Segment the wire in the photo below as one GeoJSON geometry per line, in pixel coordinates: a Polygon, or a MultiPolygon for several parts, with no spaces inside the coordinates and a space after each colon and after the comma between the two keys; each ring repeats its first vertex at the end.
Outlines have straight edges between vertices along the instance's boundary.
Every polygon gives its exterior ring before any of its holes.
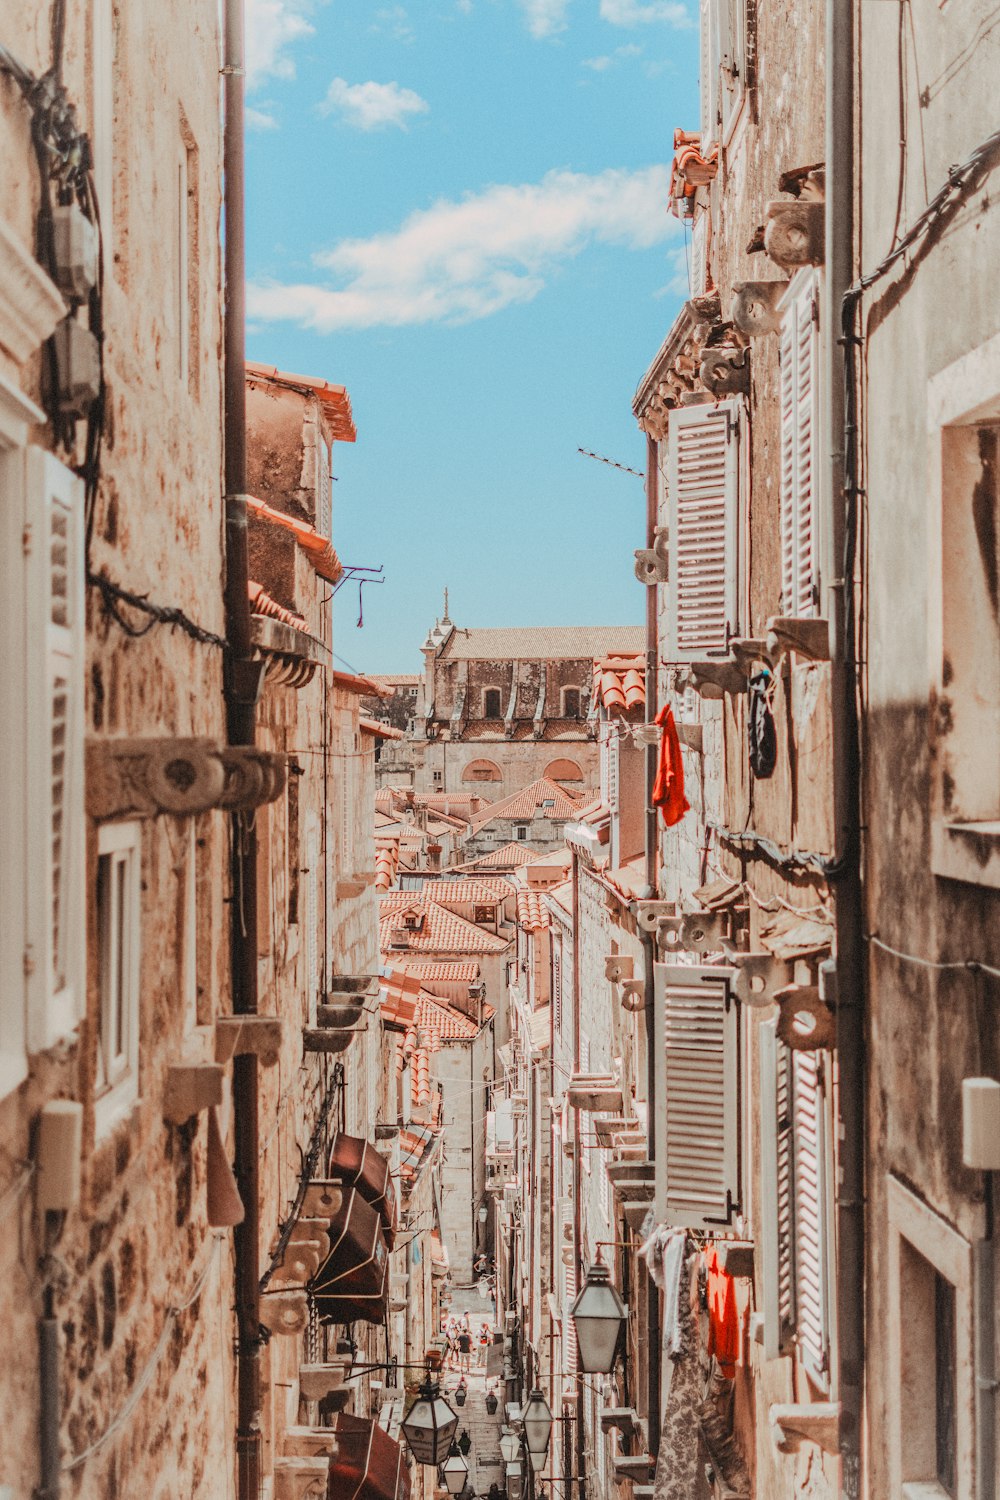
{"type": "Polygon", "coordinates": [[[644,474],[616,461],[580,447],[578,447],[576,452],[641,479],[646,479],[644,474]]]}
{"type": "Polygon", "coordinates": [[[28,1185],[36,1169],[35,1162],[27,1162],[22,1164],[22,1170],[18,1178],[8,1187],[0,1198],[0,1223],[4,1222],[11,1212],[15,1209],[28,1185]]]}
{"type": "Polygon", "coordinates": [[[228,652],[228,643],[223,637],[200,626],[178,607],[154,604],[146,594],[138,594],[116,583],[105,574],[97,574],[88,570],[87,584],[100,592],[105,611],[130,638],[138,639],[146,635],[158,624],[165,624],[172,628],[178,628],[198,643],[209,645],[228,652]],[[147,621],[143,626],[134,625],[120,612],[122,603],[147,616],[147,621]]]}
{"type": "Polygon", "coordinates": [[[194,1304],[201,1293],[225,1236],[220,1233],[215,1235],[212,1250],[189,1296],[182,1303],[168,1307],[163,1327],[149,1360],[135,1382],[129,1396],[118,1413],[111,1421],[101,1436],[62,1466],[62,1472],[69,1473],[80,1467],[118,1431],[135,1409],[148,1386],[168,1343],[173,1326],[179,1316],[194,1304]]]}
{"type": "Polygon", "coordinates": [[[277,1246],[266,1270],[260,1278],[259,1289],[262,1294],[280,1265],[298,1219],[318,1161],[331,1108],[342,1087],[342,1083],[336,1071],[328,1085],[318,1112],[308,1146],[302,1154],[302,1162],[296,1196],[288,1216],[280,1230],[277,1246]]]}
{"type": "Polygon", "coordinates": [[[886,943],[874,934],[868,934],[865,939],[872,945],[901,960],[929,970],[940,971],[963,970],[977,974],[983,974],[1000,979],[1000,969],[979,960],[939,961],[932,960],[897,949],[886,943]]]}

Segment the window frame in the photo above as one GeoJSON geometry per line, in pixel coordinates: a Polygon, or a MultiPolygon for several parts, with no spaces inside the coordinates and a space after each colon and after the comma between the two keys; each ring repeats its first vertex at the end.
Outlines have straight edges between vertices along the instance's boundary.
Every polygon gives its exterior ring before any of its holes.
{"type": "Polygon", "coordinates": [[[820,326],[821,278],[818,269],[805,266],[793,277],[778,306],[783,318],[779,342],[779,385],[781,477],[780,516],[782,576],[782,615],[795,618],[811,618],[819,615],[820,584],[820,500],[822,441],[820,400],[821,366],[820,326]],[[808,547],[809,598],[804,599],[801,586],[808,547]],[[803,460],[804,432],[808,434],[806,455],[803,460]],[[802,495],[805,483],[809,485],[807,499],[802,495]],[[786,410],[786,389],[792,411],[786,410]]]}
{"type": "Polygon", "coordinates": [[[483,719],[498,719],[503,717],[503,696],[502,689],[494,684],[483,688],[482,697],[483,719]],[[490,694],[495,694],[497,711],[493,714],[489,710],[490,694]]]}
{"type": "Polygon", "coordinates": [[[99,825],[97,836],[97,883],[95,899],[97,930],[97,1063],[94,1093],[95,1132],[98,1137],[107,1134],[127,1113],[139,1098],[139,1045],[141,988],[142,911],[141,906],[142,824],[137,820],[99,825]],[[110,871],[121,868],[120,908],[102,897],[101,871],[104,860],[111,860],[110,871]],[[125,990],[114,995],[114,1006],[108,1014],[109,973],[114,967],[113,950],[120,933],[123,937],[120,980],[125,990]],[[109,1049],[109,1029],[120,1029],[122,1036],[121,1047],[112,1053],[109,1049]]]}

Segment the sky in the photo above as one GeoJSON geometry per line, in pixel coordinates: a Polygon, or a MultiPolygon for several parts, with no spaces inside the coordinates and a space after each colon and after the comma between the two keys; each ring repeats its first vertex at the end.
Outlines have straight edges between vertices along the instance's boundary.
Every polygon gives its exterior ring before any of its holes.
{"type": "Polygon", "coordinates": [[[625,624],[643,620],[643,589],[633,576],[633,551],[644,544],[643,481],[578,453],[582,447],[642,471],[646,446],[631,411],[632,394],[676,315],[687,285],[685,234],[666,208],[673,130],[698,120],[696,16],[690,0],[311,0],[247,0],[247,190],[248,358],[346,385],[357,425],[357,444],[334,447],[334,542],[344,564],[384,568],[385,584],[365,587],[361,630],[357,584],[346,581],[335,600],[335,652],[358,671],[419,671],[421,645],[449,594],[451,617],[459,626],[625,624]]]}

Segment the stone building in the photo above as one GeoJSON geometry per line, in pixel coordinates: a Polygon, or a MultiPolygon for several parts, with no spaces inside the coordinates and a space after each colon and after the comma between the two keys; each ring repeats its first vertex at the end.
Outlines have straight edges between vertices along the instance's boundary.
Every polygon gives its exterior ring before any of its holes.
{"type": "Polygon", "coordinates": [[[494,801],[544,776],[569,789],[581,789],[596,783],[595,717],[592,711],[593,663],[613,653],[632,658],[644,648],[642,628],[585,626],[466,629],[454,626],[445,609],[422,647],[425,663],[417,709],[405,742],[384,748],[379,764],[379,783],[447,793],[479,788],[494,801]]]}

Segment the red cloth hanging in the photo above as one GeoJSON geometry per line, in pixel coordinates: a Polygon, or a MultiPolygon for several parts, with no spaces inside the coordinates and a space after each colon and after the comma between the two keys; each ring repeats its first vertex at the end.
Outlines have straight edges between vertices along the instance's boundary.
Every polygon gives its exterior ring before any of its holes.
{"type": "Polygon", "coordinates": [[[680,745],[672,709],[669,704],[665,704],[657,714],[655,722],[661,729],[657,772],[652,795],[653,806],[659,807],[664,823],[669,827],[679,822],[689,808],[684,791],[684,774],[680,745]]]}
{"type": "Polygon", "coordinates": [[[733,1278],[720,1264],[718,1248],[713,1242],[705,1253],[707,1268],[707,1299],[709,1319],[708,1353],[716,1357],[723,1375],[731,1379],[735,1374],[735,1367],[740,1355],[740,1328],[736,1302],[736,1292],[733,1278]]]}

